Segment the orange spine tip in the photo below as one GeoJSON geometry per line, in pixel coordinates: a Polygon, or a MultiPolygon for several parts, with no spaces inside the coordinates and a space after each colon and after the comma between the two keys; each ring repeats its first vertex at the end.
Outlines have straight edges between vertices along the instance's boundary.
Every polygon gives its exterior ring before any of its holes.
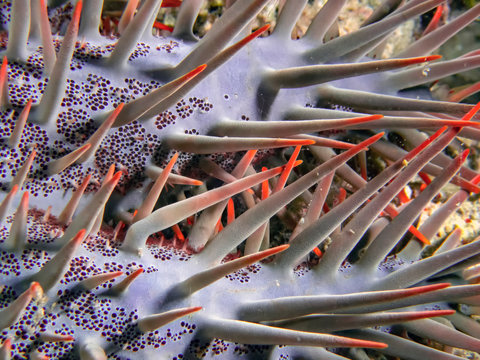
{"type": "Polygon", "coordinates": [[[228,224],[232,223],[235,219],[235,214],[234,203],[232,198],[231,197],[228,201],[227,206],[227,224],[228,224]]]}
{"type": "Polygon", "coordinates": [[[431,243],[417,228],[412,225],[410,225],[409,229],[410,233],[416,237],[419,241],[425,245],[430,245],[431,243]]]}
{"type": "Polygon", "coordinates": [[[421,144],[407,154],[404,158],[406,161],[410,161],[412,159],[423,150],[436,139],[449,128],[446,126],[444,126],[438,130],[433,134],[426,140],[421,144]]]}
{"type": "Polygon", "coordinates": [[[438,290],[444,289],[451,286],[451,284],[449,283],[439,283],[437,284],[429,285],[406,289],[404,290],[406,294],[410,295],[409,296],[421,294],[438,290]]]}
{"type": "Polygon", "coordinates": [[[435,12],[430,22],[423,33],[422,36],[424,36],[438,28],[440,20],[443,14],[444,10],[444,7],[445,6],[441,5],[437,7],[435,12]]]}
{"type": "Polygon", "coordinates": [[[120,171],[115,174],[114,175],[112,178],[115,182],[118,182],[120,179],[123,173],[121,172],[123,171],[120,171]]]}
{"type": "Polygon", "coordinates": [[[480,102],[478,102],[473,108],[464,115],[461,120],[465,120],[467,121],[471,120],[480,109],[480,102]]]}
{"type": "Polygon", "coordinates": [[[442,57],[442,55],[432,55],[425,57],[424,63],[425,62],[427,62],[441,59],[442,57]]]}
{"type": "Polygon", "coordinates": [[[207,68],[207,64],[202,64],[194,69],[183,76],[183,79],[186,81],[191,79],[203,71],[207,68]]]}
{"type": "Polygon", "coordinates": [[[74,12],[72,17],[72,21],[78,22],[80,19],[80,17],[83,5],[83,0],[78,0],[74,9],[74,12]]]}
{"type": "Polygon", "coordinates": [[[185,238],[178,224],[176,224],[172,226],[172,229],[174,233],[178,240],[182,241],[182,243],[185,239],[185,238]]]}
{"type": "Polygon", "coordinates": [[[432,181],[428,175],[429,174],[422,172],[424,171],[420,171],[418,174],[418,175],[423,182],[428,185],[428,183],[429,185],[432,181]]]}
{"type": "Polygon", "coordinates": [[[81,229],[75,236],[73,240],[73,242],[81,242],[83,239],[86,233],[86,229],[81,229]]]}
{"type": "Polygon", "coordinates": [[[28,207],[29,196],[29,192],[27,191],[25,192],[24,192],[22,196],[21,203],[23,207],[28,207]]]}

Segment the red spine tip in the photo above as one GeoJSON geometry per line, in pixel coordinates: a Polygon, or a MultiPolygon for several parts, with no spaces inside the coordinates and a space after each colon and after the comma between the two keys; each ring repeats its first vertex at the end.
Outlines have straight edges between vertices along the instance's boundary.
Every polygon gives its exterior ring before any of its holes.
{"type": "Polygon", "coordinates": [[[29,192],[27,191],[23,193],[21,201],[22,205],[28,206],[29,196],[29,192]]]}
{"type": "Polygon", "coordinates": [[[118,171],[120,172],[115,173],[113,177],[112,178],[113,181],[118,182],[120,179],[123,173],[121,172],[123,171],[118,171]]]}
{"type": "Polygon", "coordinates": [[[78,0],[78,1],[74,9],[74,12],[72,17],[72,21],[79,21],[82,9],[83,4],[83,0],[78,0]]]}
{"type": "Polygon", "coordinates": [[[75,236],[73,239],[74,242],[78,242],[80,243],[83,239],[86,233],[86,229],[81,229],[75,236]]]}

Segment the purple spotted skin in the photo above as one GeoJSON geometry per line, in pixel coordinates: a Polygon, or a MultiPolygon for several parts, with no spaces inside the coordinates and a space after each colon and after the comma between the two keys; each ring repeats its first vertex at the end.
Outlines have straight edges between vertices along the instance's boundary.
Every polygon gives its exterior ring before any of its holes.
{"type": "MultiPolygon", "coordinates": [[[[244,257],[245,244],[218,246],[227,256],[215,260],[207,242],[205,258],[201,247],[190,246],[188,235],[208,205],[190,213],[190,208],[170,211],[178,226],[151,232],[157,222],[154,213],[133,224],[135,209],[140,209],[152,186],[152,169],[165,168],[176,151],[169,141],[176,135],[213,135],[221,121],[229,120],[244,124],[292,119],[317,119],[309,110],[325,110],[324,118],[346,118],[351,112],[434,119],[459,119],[474,106],[434,101],[429,109],[412,102],[412,108],[391,109],[378,105],[350,106],[321,98],[320,91],[333,87],[401,98],[389,79],[401,70],[366,71],[329,79],[335,65],[345,63],[357,48],[324,63],[332,65],[325,78],[310,84],[304,73],[293,86],[274,71],[291,68],[305,68],[323,62],[305,54],[318,45],[312,38],[287,41],[278,33],[253,39],[216,68],[210,57],[192,67],[207,63],[208,76],[177,98],[164,110],[148,118],[139,116],[125,125],[109,129],[91,158],[51,175],[49,165],[84,145],[116,107],[143,98],[184,73],[173,76],[171,69],[196,50],[205,38],[195,41],[185,36],[156,36],[148,28],[141,35],[125,63],[113,67],[107,60],[119,42],[115,16],[110,35],[79,33],[59,101],[51,120],[44,122],[37,109],[52,78],[44,74],[44,46],[38,34],[29,36],[25,56],[11,60],[8,44],[12,31],[12,1],[0,2],[0,52],[8,58],[7,77],[8,102],[0,99],[0,269],[0,359],[246,359],[413,359],[463,360],[480,350],[480,327],[469,315],[478,315],[479,285],[473,285],[476,274],[466,276],[463,270],[475,265],[480,249],[474,242],[462,253],[461,239],[434,254],[430,265],[421,266],[424,247],[408,234],[408,229],[431,203],[431,198],[455,175],[462,164],[441,152],[443,164],[427,159],[424,171],[436,179],[422,194],[415,185],[410,208],[390,198],[369,216],[359,212],[404,170],[416,166],[415,159],[395,161],[420,143],[439,126],[422,131],[411,126],[398,132],[393,119],[385,120],[388,134],[380,141],[393,155],[370,152],[365,164],[369,172],[368,182],[358,175],[362,160],[343,159],[315,181],[289,194],[289,187],[270,196],[254,218],[272,212],[261,225],[268,230],[257,250],[292,243],[285,256],[271,257],[223,274],[192,292],[178,295],[179,284],[189,279],[202,283],[201,275],[213,266],[244,257]],[[100,203],[86,226],[89,233],[63,261],[54,256],[68,246],[62,235],[72,230],[58,218],[87,175],[92,175],[75,213],[72,224],[111,180],[110,166],[123,173],[107,203],[100,203]],[[388,231],[399,240],[371,267],[360,261],[383,229],[395,223],[388,231]],[[312,185],[328,176],[337,170],[333,186],[325,183],[327,201],[320,219],[309,220],[309,206],[319,200],[312,185]],[[329,270],[319,266],[335,240],[357,237],[350,249],[338,262],[327,258],[335,266],[329,270]],[[32,289],[31,282],[49,283],[36,275],[55,261],[55,269],[46,276],[59,279],[43,290],[37,287],[26,305],[15,311],[14,301],[32,289]],[[408,298],[390,299],[385,292],[377,302],[366,298],[382,291],[449,283],[408,298]],[[290,237],[296,226],[307,228],[298,238],[312,238],[336,221],[332,229],[297,256],[292,249],[297,244],[290,237]],[[147,317],[186,307],[192,312],[145,331],[147,317]],[[30,99],[34,106],[17,145],[8,142],[18,118],[30,99]],[[7,204],[8,194],[32,151],[36,152],[33,164],[12,202],[7,204]],[[327,302],[338,294],[347,300],[308,312],[315,295],[327,302]],[[381,176],[392,162],[399,169],[366,193],[374,175],[381,176]],[[18,208],[23,194],[29,192],[28,212],[22,227],[18,208]],[[388,312],[415,312],[416,319],[384,320],[388,312]],[[108,272],[116,275],[87,289],[84,281],[108,272]],[[340,188],[347,188],[347,200],[336,205],[340,188]],[[400,213],[397,223],[387,216],[389,206],[400,213]],[[408,268],[418,266],[418,276],[405,280],[408,268]],[[1,318],[14,311],[18,313],[12,322],[4,325],[1,318]],[[263,313],[264,302],[279,310],[274,315],[263,313]],[[320,223],[330,207],[339,214],[320,223]],[[438,318],[423,311],[451,311],[438,318]],[[142,246],[125,246],[124,242],[142,239],[142,246]],[[285,317],[276,301],[288,301],[285,317]],[[366,343],[342,342],[344,338],[371,341],[366,343]],[[362,292],[365,299],[359,301],[354,294],[362,292]],[[354,230],[341,233],[348,223],[354,230]],[[430,199],[419,196],[432,191],[430,199]],[[307,225],[319,227],[309,233],[307,225]],[[364,191],[358,200],[348,200],[364,191]],[[432,110],[444,105],[445,111],[432,110]],[[316,315],[320,325],[313,324],[316,315]]],[[[205,181],[201,187],[168,184],[156,203],[155,210],[219,187],[223,184],[202,166],[202,159],[213,160],[225,172],[232,173],[246,150],[205,154],[201,148],[180,152],[172,173],[205,181]]],[[[58,1],[47,4],[54,48],[59,55],[76,3],[58,1]]],[[[255,205],[264,202],[256,186],[246,186],[255,190],[234,198],[236,220],[228,220],[243,240],[256,234],[241,214],[254,214],[255,205]]],[[[307,132],[333,140],[359,142],[381,130],[381,126],[343,128],[340,124],[323,131],[305,131],[272,138],[301,137],[307,132]]],[[[302,148],[302,166],[295,170],[288,183],[314,176],[308,172],[336,154],[327,147],[302,148]]],[[[262,165],[280,166],[290,158],[293,149],[277,150],[263,147],[246,173],[261,172],[262,165]]],[[[470,194],[458,187],[451,204],[445,203],[441,214],[448,214],[470,194]]],[[[447,216],[439,215],[439,221],[419,229],[432,239],[447,216]]],[[[393,199],[424,166],[390,188],[393,199]]],[[[251,33],[236,29],[218,53],[251,33]]],[[[475,174],[466,164],[453,184],[471,181],[475,174]]],[[[287,0],[286,9],[293,11],[307,1],[287,0]]],[[[430,72],[430,65],[418,60],[410,68],[430,72]]],[[[254,8],[262,9],[270,1],[244,0],[254,8]]],[[[478,129],[462,132],[476,145],[478,129]]],[[[196,9],[198,0],[183,0],[183,8],[196,9]]],[[[440,1],[428,0],[430,6],[412,18],[436,8],[440,1]]],[[[241,16],[245,25],[255,16],[254,10],[241,16]]],[[[154,13],[162,1],[146,0],[141,5],[155,4],[154,13]]],[[[83,10],[94,7],[95,1],[84,0],[83,10]]],[[[411,0],[403,11],[423,3],[411,0]]],[[[214,232],[221,234],[218,224],[209,239],[216,244],[214,232]]],[[[353,65],[374,60],[361,56],[353,65]]],[[[224,19],[235,23],[235,16],[226,12],[224,19]]],[[[219,221],[228,229],[226,211],[219,221]]]]}

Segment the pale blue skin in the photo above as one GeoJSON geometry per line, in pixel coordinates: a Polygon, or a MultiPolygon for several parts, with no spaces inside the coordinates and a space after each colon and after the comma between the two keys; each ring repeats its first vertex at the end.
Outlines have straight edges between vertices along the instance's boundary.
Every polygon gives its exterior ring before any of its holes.
{"type": "MultiPolygon", "coordinates": [[[[83,246],[76,252],[75,257],[88,257],[96,267],[107,273],[105,264],[114,261],[125,266],[131,262],[141,263],[145,269],[151,266],[159,271],[142,274],[120,298],[111,298],[111,308],[125,307],[127,313],[136,309],[140,318],[172,308],[202,306],[203,310],[159,329],[159,337],[165,337],[169,328],[173,334],[182,330],[181,322],[185,321],[200,328],[207,317],[237,318],[239,305],[248,301],[298,295],[329,294],[342,294],[369,290],[375,285],[375,278],[367,278],[356,272],[354,267],[338,272],[335,278],[329,280],[319,278],[312,270],[299,277],[291,269],[279,269],[265,264],[256,266],[262,268],[256,274],[250,273],[250,281],[244,284],[224,278],[187,298],[171,304],[163,304],[164,297],[170,288],[202,269],[194,257],[187,262],[179,260],[178,254],[168,261],[155,260],[147,247],[138,255],[120,250],[115,257],[106,257],[89,251],[83,246]]],[[[169,134],[195,128],[202,134],[207,134],[216,121],[223,118],[239,120],[243,114],[254,120],[259,120],[256,104],[255,91],[258,87],[262,74],[270,69],[309,65],[299,56],[304,48],[308,48],[309,44],[289,42],[280,48],[273,38],[255,40],[195,88],[185,98],[196,96],[213,104],[213,110],[207,113],[196,110],[187,120],[177,119],[175,126],[170,126],[160,132],[152,120],[141,123],[148,133],[155,133],[162,137],[169,134]]],[[[155,51],[155,47],[171,43],[169,38],[156,38],[143,41],[151,46],[150,55],[132,60],[121,69],[110,69],[100,63],[86,64],[82,71],[71,72],[69,78],[81,83],[86,81],[86,74],[93,73],[109,79],[113,86],[125,87],[124,78],[133,78],[145,83],[151,80],[145,71],[174,65],[191,51],[193,45],[180,43],[170,54],[155,51]]],[[[314,92],[307,89],[280,90],[267,120],[281,120],[285,112],[293,107],[316,103],[314,92]]],[[[150,346],[135,355],[127,351],[115,352],[122,358],[158,359],[160,353],[162,358],[169,359],[185,351],[194,334],[183,337],[182,341],[170,341],[158,350],[150,346]]],[[[52,215],[57,216],[72,193],[60,190],[47,197],[31,197],[30,208],[45,209],[53,204],[52,215]]],[[[106,349],[110,346],[97,332],[82,330],[63,315],[57,322],[57,327],[49,325],[47,329],[54,331],[61,322],[74,331],[74,337],[80,342],[93,340],[106,349]]],[[[364,90],[384,92],[385,89],[372,89],[372,75],[353,80],[337,81],[335,85],[364,90]]],[[[281,354],[298,353],[308,356],[319,356],[324,350],[283,347],[273,350],[270,359],[277,359],[281,354]]],[[[138,207],[145,193],[133,191],[119,202],[116,211],[125,210],[138,207]]],[[[71,287],[71,285],[58,284],[46,293],[45,311],[60,312],[55,305],[57,292],[71,287]]],[[[16,277],[0,275],[0,284],[16,287],[20,280],[26,280],[40,268],[36,267],[31,270],[21,269],[21,275],[16,277]]],[[[60,138],[53,124],[45,127],[52,142],[60,138]]],[[[223,359],[234,358],[234,345],[230,345],[227,351],[217,357],[223,359]]],[[[96,45],[104,46],[115,41],[101,39],[96,45]]],[[[378,278],[383,277],[388,270],[378,268],[378,278]]],[[[36,51],[38,45],[32,42],[29,46],[29,52],[36,51]]],[[[101,112],[90,113],[91,118],[101,117],[101,112]]],[[[2,238],[6,237],[9,225],[5,225],[2,238]]],[[[85,196],[80,207],[89,200],[90,196],[85,196]]],[[[95,166],[91,160],[82,167],[95,166]]],[[[17,205],[20,198],[18,194],[13,205],[17,205]]],[[[94,290],[95,295],[103,290],[94,290]]],[[[110,105],[106,110],[114,108],[110,105]]],[[[437,307],[445,306],[437,303],[437,307]]],[[[258,355],[263,359],[266,355],[258,355]]]]}

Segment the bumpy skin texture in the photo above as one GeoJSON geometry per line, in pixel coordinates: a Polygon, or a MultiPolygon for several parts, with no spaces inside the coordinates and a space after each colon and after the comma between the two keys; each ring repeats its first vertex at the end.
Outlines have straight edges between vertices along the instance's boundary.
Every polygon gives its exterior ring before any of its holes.
{"type": "MultiPolygon", "coordinates": [[[[187,69],[185,73],[206,62],[214,71],[160,114],[109,130],[94,155],[81,164],[74,164],[53,175],[48,172],[51,163],[85,144],[117,105],[139,99],[184,73],[173,75],[171,68],[200,46],[189,37],[153,37],[147,27],[126,62],[115,66],[108,62],[117,41],[116,35],[102,37],[94,31],[78,38],[66,80],[66,88],[52,118],[46,124],[36,107],[51,79],[43,75],[43,43],[32,34],[24,57],[9,59],[8,35],[3,36],[1,45],[8,58],[8,99],[1,111],[1,200],[7,199],[14,180],[34,148],[37,152],[25,183],[15,196],[0,230],[0,306],[1,316],[18,313],[11,322],[1,324],[2,357],[68,359],[193,359],[197,358],[242,359],[339,359],[362,355],[363,349],[349,351],[354,347],[389,348],[377,350],[404,359],[461,359],[449,352],[450,346],[479,351],[479,326],[467,316],[476,312],[478,285],[467,285],[476,275],[463,276],[463,269],[474,264],[480,249],[476,243],[456,249],[450,244],[430,258],[430,263],[420,261],[422,246],[413,241],[403,250],[388,257],[390,248],[379,258],[372,249],[373,265],[356,261],[367,253],[363,239],[384,239],[387,220],[379,214],[422,167],[412,159],[396,162],[390,175],[376,185],[348,172],[345,164],[338,173],[352,184],[352,192],[345,201],[296,236],[282,255],[238,269],[206,275],[205,287],[196,289],[205,271],[243,255],[242,242],[291,201],[349,159],[337,157],[329,166],[305,175],[306,170],[296,174],[301,179],[261,202],[236,219],[201,251],[204,244],[195,247],[169,227],[180,221],[180,230],[186,233],[192,228],[189,215],[199,213],[205,206],[192,210],[185,204],[176,211],[155,212],[131,226],[133,210],[140,208],[152,185],[147,176],[153,165],[164,168],[173,155],[172,140],[176,134],[206,135],[226,129],[215,127],[225,119],[238,122],[275,121],[290,118],[313,117],[306,113],[317,104],[320,79],[309,82],[315,75],[301,74],[293,81],[274,77],[274,70],[312,65],[316,59],[305,54],[316,45],[313,40],[291,41],[279,34],[252,40],[218,68],[209,60],[227,44],[187,69]],[[60,223],[58,218],[67,202],[89,173],[91,177],[71,225],[60,223]],[[357,210],[401,170],[405,177],[388,188],[392,196],[378,201],[368,215],[357,210]],[[31,98],[34,106],[18,144],[13,146],[8,142],[20,114],[31,98]],[[441,284],[402,300],[389,298],[388,291],[429,284],[441,284]],[[101,201],[91,214],[81,214],[110,183],[117,186],[104,211],[101,201]],[[186,312],[163,323],[150,326],[147,316],[186,308],[186,312]],[[413,315],[388,320],[376,311],[419,311],[413,315]],[[112,274],[92,287],[83,281],[100,274],[112,274]],[[326,333],[373,341],[362,343],[318,334],[326,333]],[[174,220],[163,234],[158,221],[171,216],[174,220]],[[309,311],[313,295],[328,304],[309,311]],[[457,330],[425,318],[444,314],[443,323],[452,324],[457,330]],[[438,351],[424,345],[428,338],[443,344],[438,351]],[[321,259],[309,251],[320,244],[325,252],[321,259]],[[340,226],[355,210],[359,213],[345,227],[342,233],[340,226]],[[23,227],[21,203],[29,210],[23,227]],[[103,215],[103,226],[99,229],[92,223],[103,215]],[[448,311],[463,303],[462,314],[448,311]],[[26,191],[30,194],[27,205],[20,200],[26,191]],[[108,173],[112,163],[121,176],[108,173]],[[27,297],[26,304],[15,306],[23,295],[27,297]],[[423,310],[448,310],[434,315],[423,310]],[[415,325],[407,326],[404,321],[417,319],[415,325]],[[309,244],[305,253],[299,239],[309,244]],[[329,304],[332,295],[344,295],[329,304]],[[274,300],[287,302],[275,308],[274,300]],[[83,240],[81,228],[90,232],[83,240]],[[79,213],[89,220],[82,224],[79,213]],[[437,334],[449,330],[447,337],[437,334]],[[454,286],[444,289],[446,281],[454,286]]],[[[441,187],[450,180],[462,164],[462,156],[453,161],[444,155],[443,168],[435,173],[436,179],[386,230],[396,244],[441,187]]],[[[378,93],[397,94],[384,73],[377,72],[352,79],[330,78],[331,66],[324,75],[330,85],[378,93]]],[[[74,5],[68,4],[50,9],[55,48],[59,49],[74,5]]],[[[201,175],[201,170],[192,168],[204,153],[202,146],[193,146],[191,152],[181,152],[174,171],[187,175],[201,175]]],[[[468,197],[467,190],[459,190],[453,202],[445,205],[437,220],[420,230],[428,239],[433,236],[448,212],[468,197]]],[[[245,152],[217,153],[210,157],[230,172],[245,152]]],[[[431,102],[445,107],[445,112],[430,110],[438,121],[445,113],[460,118],[473,107],[431,102]]],[[[177,192],[169,191],[157,203],[157,209],[185,194],[194,197],[195,188],[175,185],[177,192]]],[[[1,2],[2,27],[9,28],[11,3],[1,2]]],[[[204,197],[214,202],[216,182],[202,175],[210,190],[204,197]]],[[[285,234],[272,225],[272,238],[284,244],[289,242],[285,234]]],[[[395,116],[419,116],[421,110],[414,102],[410,112],[404,109],[395,116]]],[[[409,142],[415,144],[426,135],[410,128],[409,142]]],[[[473,171],[463,167],[461,174],[465,185],[476,175],[473,171]]],[[[454,127],[443,138],[452,137],[435,151],[440,152],[460,130],[454,127]]],[[[341,133],[360,139],[363,135],[353,126],[341,133]]],[[[436,155],[425,150],[417,158],[427,163],[436,155]]],[[[312,145],[312,152],[322,163],[332,154],[316,152],[312,145]]],[[[288,212],[297,213],[291,206],[279,217],[290,225],[288,212]]],[[[247,205],[237,197],[237,216],[247,205]]],[[[334,133],[342,126],[339,121],[327,129],[334,133]]],[[[375,113],[389,110],[374,102],[375,113]]],[[[331,117],[348,117],[348,113],[330,112],[331,117]]],[[[234,43],[250,33],[246,30],[230,43],[234,43]]],[[[196,1],[184,1],[184,6],[194,8],[196,1]]],[[[384,141],[389,151],[402,151],[384,141]]],[[[292,0],[287,10],[296,10],[292,0]]],[[[475,139],[477,130],[467,133],[475,139]]],[[[432,58],[421,58],[416,64],[432,58]]]]}

